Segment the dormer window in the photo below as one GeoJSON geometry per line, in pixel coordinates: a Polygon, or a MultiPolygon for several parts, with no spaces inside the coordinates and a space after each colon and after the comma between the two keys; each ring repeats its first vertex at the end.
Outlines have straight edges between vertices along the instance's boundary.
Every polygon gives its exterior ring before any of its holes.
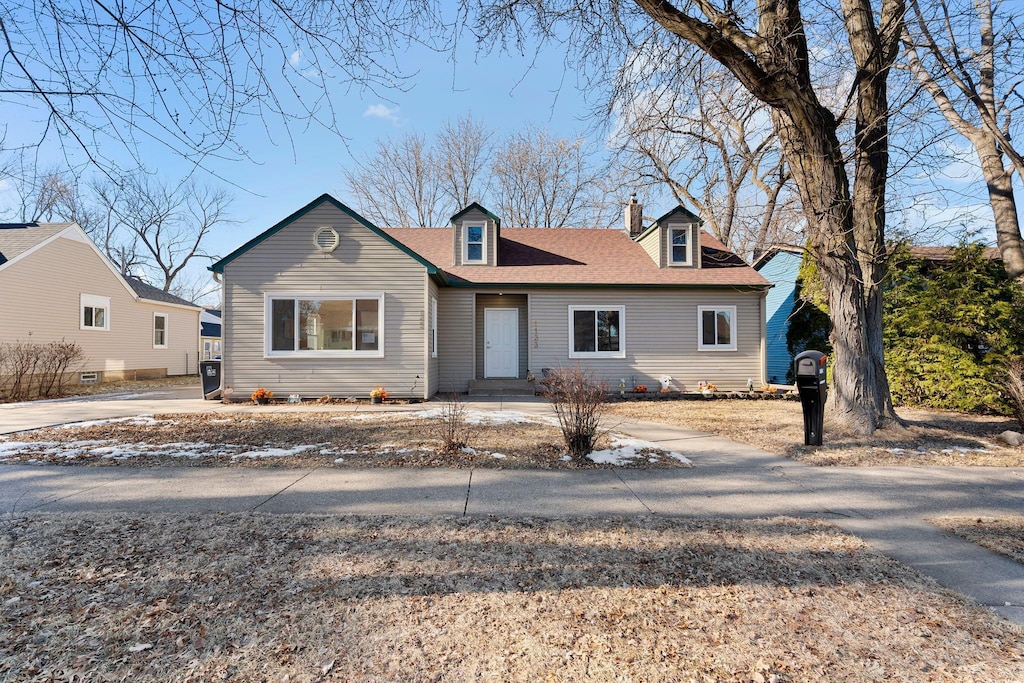
{"type": "Polygon", "coordinates": [[[467,224],[464,228],[464,248],[463,261],[466,263],[484,263],[485,257],[485,230],[483,225],[477,224],[467,224]]]}
{"type": "Polygon", "coordinates": [[[692,265],[690,237],[690,226],[686,225],[669,225],[669,264],[673,266],[688,266],[692,265]]]}

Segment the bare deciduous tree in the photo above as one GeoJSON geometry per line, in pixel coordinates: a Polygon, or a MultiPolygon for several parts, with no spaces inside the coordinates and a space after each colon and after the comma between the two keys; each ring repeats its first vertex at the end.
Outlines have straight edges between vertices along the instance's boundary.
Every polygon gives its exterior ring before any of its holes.
{"type": "Polygon", "coordinates": [[[457,210],[488,196],[492,178],[489,171],[494,151],[494,131],[468,115],[453,123],[448,121],[437,136],[436,149],[440,173],[442,177],[441,190],[457,210]]]}
{"type": "Polygon", "coordinates": [[[407,82],[396,65],[394,46],[417,43],[443,48],[440,11],[433,0],[408,0],[382,3],[324,0],[283,3],[264,0],[240,0],[230,3],[200,1],[189,3],[100,3],[89,0],[10,0],[0,5],[0,101],[7,109],[42,112],[33,139],[24,140],[23,149],[50,141],[63,146],[67,155],[82,153],[108,175],[117,175],[111,149],[126,150],[140,167],[144,162],[139,141],[156,142],[201,166],[208,156],[248,157],[248,152],[235,137],[241,121],[254,118],[274,127],[300,121],[319,123],[330,131],[339,131],[333,100],[353,86],[391,90],[407,82]]]}
{"type": "Polygon", "coordinates": [[[594,226],[609,222],[602,214],[603,201],[602,170],[595,165],[586,140],[582,136],[572,140],[555,137],[545,130],[530,129],[511,135],[496,155],[493,171],[495,202],[498,211],[509,227],[557,227],[594,226]]]}
{"type": "Polygon", "coordinates": [[[119,183],[106,182],[97,184],[94,190],[106,214],[104,245],[110,258],[126,274],[131,274],[139,266],[159,272],[160,278],[154,284],[167,292],[175,293],[177,280],[193,260],[211,257],[206,253],[204,243],[213,228],[228,222],[226,216],[231,199],[225,190],[201,186],[192,181],[172,186],[155,180],[144,174],[123,177],[119,183]]]}
{"type": "Polygon", "coordinates": [[[720,67],[712,67],[673,43],[663,47],[648,43],[632,57],[656,65],[655,70],[642,73],[628,66],[621,70],[613,106],[619,117],[619,159],[632,172],[634,182],[641,187],[667,187],[679,203],[694,207],[704,219],[706,228],[719,240],[743,254],[757,256],[773,242],[799,243],[794,227],[792,206],[795,202],[789,176],[766,106],[736,84],[730,75],[720,67]],[[660,57],[652,61],[650,49],[660,57]]]}
{"type": "Polygon", "coordinates": [[[539,3],[523,0],[497,3],[484,1],[476,16],[475,33],[491,39],[529,34],[571,46],[579,62],[603,70],[639,45],[653,32],[664,31],[690,44],[724,66],[751,95],[771,107],[771,117],[801,201],[810,250],[817,261],[833,319],[833,417],[858,434],[901,423],[893,410],[884,364],[882,333],[882,285],[886,263],[886,183],[889,170],[888,125],[890,110],[888,76],[899,50],[905,0],[840,0],[836,13],[818,12],[807,19],[801,0],[754,0],[738,4],[731,1],[700,0],[677,5],[666,0],[635,0],[635,4],[570,0],[539,3]],[[848,76],[849,90],[835,112],[825,94],[848,76]],[[823,62],[843,70],[820,79],[823,62]],[[845,123],[852,120],[852,137],[844,139],[845,123]]]}
{"type": "Polygon", "coordinates": [[[1020,88],[1024,83],[1024,36],[1018,22],[1013,21],[1011,4],[994,0],[908,0],[909,17],[902,38],[909,66],[950,126],[971,143],[977,155],[986,185],[996,228],[997,241],[1007,273],[1013,277],[1024,275],[1024,247],[1013,188],[1013,172],[1024,179],[1024,157],[1013,141],[1014,116],[1024,105],[1020,88]]]}

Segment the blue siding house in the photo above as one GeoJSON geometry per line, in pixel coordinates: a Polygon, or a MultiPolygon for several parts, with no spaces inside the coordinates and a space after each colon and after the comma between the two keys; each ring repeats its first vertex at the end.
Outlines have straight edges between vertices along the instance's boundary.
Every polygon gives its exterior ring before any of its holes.
{"type": "Polygon", "coordinates": [[[796,282],[803,255],[803,248],[781,245],[777,245],[770,248],[754,262],[753,268],[774,285],[766,294],[766,344],[767,350],[766,373],[769,383],[785,383],[787,375],[792,363],[792,358],[787,348],[787,334],[790,319],[795,307],[796,282]]]}

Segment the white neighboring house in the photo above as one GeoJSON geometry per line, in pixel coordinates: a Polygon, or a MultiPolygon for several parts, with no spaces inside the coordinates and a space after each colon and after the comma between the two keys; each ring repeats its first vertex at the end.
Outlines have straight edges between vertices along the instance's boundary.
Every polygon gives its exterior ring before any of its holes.
{"type": "Polygon", "coordinates": [[[123,276],[76,223],[32,223],[0,224],[0,343],[73,341],[82,348],[85,358],[79,370],[79,381],[107,381],[193,374],[198,373],[200,315],[202,308],[131,277],[123,276]]]}
{"type": "Polygon", "coordinates": [[[200,319],[200,329],[201,360],[210,360],[221,359],[222,355],[221,341],[222,333],[222,321],[220,309],[203,309],[200,319]]]}

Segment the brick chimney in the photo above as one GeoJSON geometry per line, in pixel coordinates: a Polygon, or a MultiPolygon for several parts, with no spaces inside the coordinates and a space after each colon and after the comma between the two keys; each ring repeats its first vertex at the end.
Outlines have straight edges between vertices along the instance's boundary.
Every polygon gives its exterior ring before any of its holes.
{"type": "Polygon", "coordinates": [[[625,228],[630,237],[635,237],[642,232],[642,205],[637,202],[636,195],[634,192],[625,207],[624,217],[625,219],[625,228]]]}

